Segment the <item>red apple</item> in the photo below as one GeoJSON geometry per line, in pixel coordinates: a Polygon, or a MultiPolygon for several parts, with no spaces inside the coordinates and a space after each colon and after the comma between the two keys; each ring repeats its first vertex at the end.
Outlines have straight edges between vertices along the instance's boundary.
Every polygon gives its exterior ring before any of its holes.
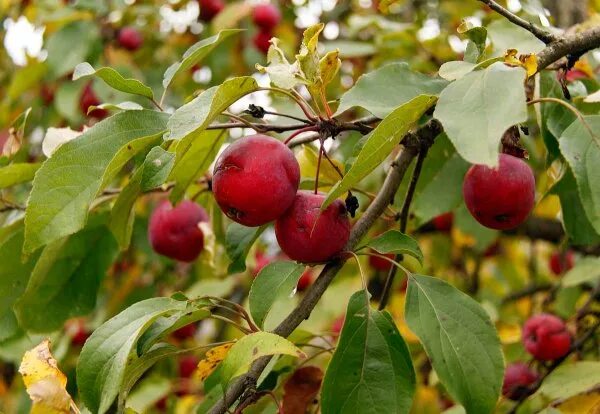
{"type": "Polygon", "coordinates": [[[539,314],[530,318],[525,324],[523,328],[522,339],[526,350],[537,359],[542,361],[555,360],[564,356],[569,352],[572,340],[570,333],[561,319],[553,315],[547,314],[539,314]]]}

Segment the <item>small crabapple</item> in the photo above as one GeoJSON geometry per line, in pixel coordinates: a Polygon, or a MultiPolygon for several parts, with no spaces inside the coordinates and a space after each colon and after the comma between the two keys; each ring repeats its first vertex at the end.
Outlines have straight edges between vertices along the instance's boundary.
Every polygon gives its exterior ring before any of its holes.
{"type": "Polygon", "coordinates": [[[125,27],[120,30],[118,34],[118,42],[120,46],[127,50],[131,51],[135,51],[139,49],[143,45],[144,39],[142,35],[136,28],[132,27],[125,27]]]}
{"type": "Polygon", "coordinates": [[[180,340],[185,340],[194,337],[198,327],[196,323],[192,323],[187,325],[186,325],[174,331],[173,331],[172,335],[176,338],[180,340]]]}
{"type": "Polygon", "coordinates": [[[269,3],[267,4],[261,4],[256,6],[253,11],[253,21],[256,26],[262,29],[262,31],[271,31],[280,23],[281,19],[281,13],[275,5],[269,3]]]}
{"type": "Polygon", "coordinates": [[[313,280],[313,273],[312,269],[306,269],[299,279],[297,285],[297,291],[301,292],[304,291],[312,284],[313,280]]]}
{"type": "Polygon", "coordinates": [[[561,358],[569,352],[572,339],[570,333],[561,319],[553,315],[543,313],[530,317],[523,326],[522,339],[526,350],[537,359],[542,361],[555,360],[561,358]]]}
{"type": "MultiPolygon", "coordinates": [[[[393,263],[379,256],[376,256],[377,252],[372,251],[373,254],[369,255],[368,258],[369,265],[375,270],[381,272],[385,272],[389,271],[392,267],[393,263]]],[[[388,258],[393,260],[396,256],[392,253],[387,253],[389,254],[382,255],[388,258]]]]}
{"type": "Polygon", "coordinates": [[[92,87],[92,83],[88,83],[84,88],[80,97],[80,107],[81,111],[84,116],[89,116],[101,120],[108,116],[108,112],[103,109],[95,109],[88,114],[89,107],[100,105],[101,101],[100,100],[94,91],[92,87]]]}
{"type": "Polygon", "coordinates": [[[179,376],[182,378],[190,378],[193,374],[198,366],[199,360],[196,356],[192,355],[187,355],[181,357],[178,362],[179,376]]]}
{"type": "Polygon", "coordinates": [[[277,219],[275,226],[275,232],[280,248],[293,260],[306,263],[313,263],[324,262],[335,257],[342,252],[349,238],[351,225],[344,203],[338,199],[332,202],[323,212],[320,208],[326,196],[321,193],[315,194],[308,191],[298,191],[292,205],[282,216],[277,219]]]}
{"type": "Polygon", "coordinates": [[[500,154],[499,164],[495,169],[484,165],[473,165],[466,174],[463,184],[463,194],[466,205],[473,217],[481,224],[492,229],[503,230],[515,228],[524,221],[533,208],[535,201],[535,179],[531,169],[522,159],[506,154],[500,154]]]}
{"type": "Polygon", "coordinates": [[[200,8],[200,13],[199,17],[201,21],[209,22],[218,14],[224,9],[225,5],[222,0],[198,0],[200,8]]]}
{"type": "Polygon", "coordinates": [[[531,392],[529,387],[537,381],[538,377],[537,373],[532,370],[524,363],[517,362],[510,364],[506,367],[502,389],[502,394],[507,398],[513,400],[518,400],[529,395],[531,392]]]}
{"type": "Polygon", "coordinates": [[[269,31],[258,31],[254,36],[252,40],[255,47],[261,52],[266,55],[270,47],[270,40],[274,35],[269,31]]]}
{"type": "Polygon", "coordinates": [[[280,217],[291,205],[294,201],[300,178],[299,166],[292,151],[277,139],[264,135],[258,134],[242,138],[227,147],[220,156],[215,165],[212,183],[213,194],[222,211],[231,219],[243,225],[253,227],[263,225],[280,217]]]}
{"type": "Polygon", "coordinates": [[[189,200],[182,201],[174,208],[169,201],[164,199],[152,213],[148,229],[148,236],[153,249],[158,253],[167,257],[184,262],[190,262],[196,259],[204,247],[204,236],[202,231],[199,226],[199,222],[208,222],[208,216],[205,210],[197,204],[189,200]]]}
{"type": "Polygon", "coordinates": [[[549,263],[550,270],[556,275],[560,275],[564,273],[573,268],[575,259],[573,251],[569,250],[564,253],[559,252],[555,252],[550,256],[549,263]]]}
{"type": "Polygon", "coordinates": [[[432,223],[434,227],[437,231],[444,232],[449,232],[452,227],[454,218],[454,214],[451,212],[447,212],[437,216],[432,219],[432,223]]]}

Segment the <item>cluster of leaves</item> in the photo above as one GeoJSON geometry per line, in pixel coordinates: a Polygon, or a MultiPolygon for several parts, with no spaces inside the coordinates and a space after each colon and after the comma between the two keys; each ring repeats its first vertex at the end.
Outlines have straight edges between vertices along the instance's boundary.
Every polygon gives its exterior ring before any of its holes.
{"type": "MultiPolygon", "coordinates": [[[[383,2],[381,10],[340,5],[323,18],[342,26],[345,39],[318,43],[324,24],[297,31],[291,13],[277,30],[266,60],[243,46],[248,34],[240,29],[251,8],[233,3],[196,40],[189,34],[155,34],[159,14],[153,5],[117,6],[121,25],[143,18],[147,26],[144,48],[132,55],[114,45],[111,11],[99,2],[79,1],[69,7],[42,0],[23,9],[48,28],[46,61],[32,60],[14,73],[0,72],[0,90],[7,96],[0,104],[0,144],[0,365],[3,385],[12,387],[0,409],[19,411],[30,403],[9,367],[19,364],[35,409],[68,412],[80,406],[92,412],[161,410],[160,399],[181,412],[206,412],[224,396],[231,383],[261,357],[275,355],[254,386],[256,404],[246,412],[275,412],[281,398],[284,412],[410,412],[439,412],[448,401],[456,405],[448,411],[474,413],[509,412],[513,403],[499,399],[506,361],[527,359],[519,340],[521,323],[534,312],[551,311],[568,320],[575,335],[596,327],[597,258],[579,256],[575,267],[559,280],[551,277],[545,261],[559,242],[585,253],[597,253],[600,240],[600,187],[595,183],[600,163],[597,63],[589,53],[576,68],[586,76],[568,82],[553,71],[538,71],[535,55],[546,46],[526,30],[482,12],[478,2],[441,2],[437,22],[446,29],[434,39],[422,40],[418,25],[401,24],[396,2],[383,2]],[[328,141],[337,160],[319,165],[319,156],[310,143],[297,152],[304,188],[314,188],[316,176],[327,197],[323,208],[349,191],[359,196],[361,217],[381,186],[390,161],[407,135],[434,117],[445,129],[428,150],[410,208],[409,236],[394,229],[410,180],[405,178],[394,201],[354,251],[358,260],[346,263],[307,320],[287,339],[270,332],[304,297],[295,289],[307,266],[282,259],[257,269],[259,255],[276,256],[269,227],[245,228],[226,219],[210,195],[207,174],[220,149],[237,134],[222,122],[230,120],[229,109],[257,93],[267,93],[272,111],[341,125],[371,114],[374,126],[344,132],[328,141]],[[505,234],[482,227],[469,215],[461,195],[462,180],[470,164],[496,165],[503,133],[515,124],[529,127],[520,137],[536,173],[539,201],[533,216],[552,230],[550,235],[505,234]],[[211,216],[205,251],[193,265],[178,264],[153,254],[146,238],[148,212],[158,199],[168,197],[174,203],[188,197],[203,205],[211,216]],[[394,286],[388,310],[373,309],[387,273],[369,264],[362,253],[400,257],[409,288],[394,286]],[[100,109],[115,113],[97,124],[80,111],[80,95],[90,81],[103,100],[100,109]],[[85,331],[93,332],[81,350],[73,342],[72,319],[85,317],[85,331]],[[184,379],[175,366],[187,353],[199,356],[195,376],[184,379]],[[455,216],[451,231],[432,231],[431,219],[451,211],[455,216]],[[212,69],[210,85],[194,83],[192,76],[200,66],[212,69]],[[448,37],[459,36],[467,45],[462,57],[449,47],[448,37]],[[69,372],[68,380],[58,369],[43,339],[49,336],[59,365],[69,372]],[[460,22],[473,13],[485,17],[485,27],[460,22]],[[192,324],[201,328],[195,335],[179,338],[177,331],[192,324]],[[44,105],[41,87],[52,91],[54,99],[44,105]],[[39,128],[48,129],[43,144],[33,138],[39,128]],[[339,335],[331,332],[340,317],[344,322],[339,335]],[[81,133],[60,126],[78,127],[88,123],[81,133]],[[267,74],[271,87],[264,85],[260,73],[267,74]]],[[[551,373],[522,409],[524,413],[576,404],[598,404],[596,386],[600,370],[593,349],[583,348],[578,356],[551,373]]],[[[261,121],[241,112],[231,118],[255,130],[288,121],[281,116],[261,121]]]]}

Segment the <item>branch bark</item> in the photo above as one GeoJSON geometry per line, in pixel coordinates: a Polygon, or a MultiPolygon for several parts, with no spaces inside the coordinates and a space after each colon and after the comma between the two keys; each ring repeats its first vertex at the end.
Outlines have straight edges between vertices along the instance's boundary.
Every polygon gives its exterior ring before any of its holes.
{"type": "Polygon", "coordinates": [[[562,37],[551,43],[545,48],[537,54],[538,66],[538,72],[560,59],[568,55],[580,56],[587,52],[596,48],[600,47],[600,25],[593,28],[562,37]]]}
{"type": "MultiPolygon", "coordinates": [[[[379,193],[358,221],[353,226],[349,241],[346,246],[346,250],[352,250],[365,235],[377,219],[392,201],[409,165],[418,153],[422,142],[426,142],[428,146],[432,145],[435,138],[442,130],[441,124],[435,120],[431,120],[417,131],[415,135],[409,134],[404,141],[404,148],[394,161],[379,193]]],[[[274,329],[273,333],[287,338],[304,320],[309,318],[310,314],[329,285],[342,267],[347,259],[341,258],[327,264],[319,276],[308,290],[299,305],[274,329]]],[[[260,375],[270,361],[271,357],[264,357],[257,360],[247,373],[235,380],[229,387],[224,397],[210,410],[209,414],[222,414],[241,397],[242,402],[249,398],[253,398],[253,392],[246,392],[247,389],[252,389],[260,375]]]]}

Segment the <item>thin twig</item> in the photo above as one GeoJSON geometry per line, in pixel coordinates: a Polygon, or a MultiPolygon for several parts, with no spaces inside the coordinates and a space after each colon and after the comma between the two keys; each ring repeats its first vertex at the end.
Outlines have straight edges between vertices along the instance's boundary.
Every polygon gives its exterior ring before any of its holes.
{"type": "MultiPolygon", "coordinates": [[[[400,214],[400,230],[403,234],[406,230],[410,207],[422,168],[426,156],[429,148],[423,145],[423,149],[419,152],[417,160],[411,181],[407,190],[406,196],[400,214]]],[[[397,272],[397,267],[393,266],[388,272],[382,293],[378,308],[380,310],[384,310],[388,302],[395,276],[397,272]]],[[[399,262],[403,260],[403,254],[397,254],[394,261],[399,262]]]]}
{"type": "Polygon", "coordinates": [[[313,125],[302,128],[301,128],[296,131],[289,136],[284,142],[285,145],[288,145],[291,140],[300,134],[305,132],[312,131],[317,131],[318,127],[313,125]]]}
{"type": "Polygon", "coordinates": [[[516,15],[503,7],[494,0],[477,0],[485,4],[491,9],[503,16],[512,23],[525,29],[533,34],[533,35],[546,44],[559,40],[559,37],[548,31],[538,27],[532,23],[516,15]]]}

